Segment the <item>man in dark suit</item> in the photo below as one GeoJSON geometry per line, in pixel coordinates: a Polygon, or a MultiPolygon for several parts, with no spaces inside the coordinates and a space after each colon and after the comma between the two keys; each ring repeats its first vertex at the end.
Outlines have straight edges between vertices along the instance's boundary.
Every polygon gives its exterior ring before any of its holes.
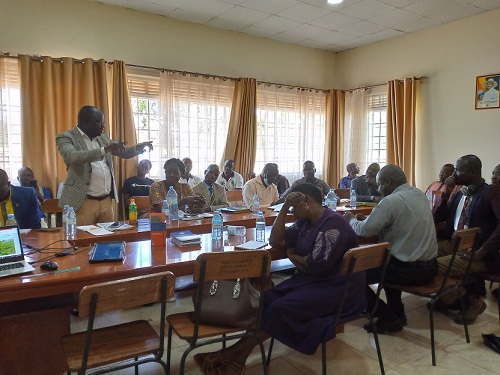
{"type": "Polygon", "coordinates": [[[63,158],[67,168],[67,173],[62,194],[58,202],[61,208],[65,205],[72,206],[77,214],[77,225],[85,225],[113,221],[114,217],[111,204],[112,197],[119,202],[113,166],[112,156],[128,159],[136,156],[144,152],[146,146],[152,149],[151,141],[125,147],[123,143],[113,142],[104,132],[104,115],[98,108],[90,106],[83,106],[78,113],[78,125],[72,129],[59,134],[56,138],[56,143],[60,154],[63,158]]]}
{"type": "Polygon", "coordinates": [[[9,213],[14,215],[18,225],[22,229],[36,229],[40,228],[40,218],[38,202],[36,194],[33,188],[18,186],[11,186],[8,175],[5,171],[0,169],[0,224],[4,226],[9,213]]]}
{"type": "MultiPolygon", "coordinates": [[[[445,190],[441,196],[441,199],[435,207],[433,214],[436,223],[446,221],[445,237],[450,239],[455,230],[477,227],[481,229],[478,247],[475,253],[470,272],[490,271],[499,272],[500,262],[500,185],[488,185],[481,175],[482,163],[476,155],[465,155],[457,160],[454,174],[445,180],[445,190]],[[451,201],[447,202],[456,185],[462,185],[462,189],[451,197],[451,201]]],[[[479,314],[483,312],[486,306],[479,296],[477,285],[471,283],[467,288],[465,300],[467,304],[466,319],[468,324],[473,323],[479,314]]],[[[451,271],[451,276],[460,276],[464,274],[468,263],[468,257],[456,258],[451,271]]],[[[439,272],[444,273],[448,266],[451,256],[438,257],[439,272]]],[[[462,315],[457,315],[454,320],[457,324],[463,324],[462,315]]],[[[453,301],[447,299],[448,304],[453,301]]]]}

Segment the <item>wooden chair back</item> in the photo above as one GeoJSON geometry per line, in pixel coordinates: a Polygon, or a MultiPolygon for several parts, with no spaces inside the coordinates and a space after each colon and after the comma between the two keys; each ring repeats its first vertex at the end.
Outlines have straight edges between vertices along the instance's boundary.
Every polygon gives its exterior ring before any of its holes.
{"type": "Polygon", "coordinates": [[[132,198],[133,200],[134,198],[138,210],[145,209],[149,209],[150,205],[149,196],[133,196],[129,198],[129,204],[132,198]]]}
{"type": "Polygon", "coordinates": [[[80,291],[79,306],[79,318],[89,317],[92,298],[97,298],[95,314],[102,314],[108,312],[140,306],[151,303],[160,302],[162,297],[161,288],[162,280],[166,279],[168,289],[166,291],[166,299],[173,297],[175,285],[175,276],[170,272],[163,272],[153,274],[109,282],[86,286],[80,291]]]}
{"type": "Polygon", "coordinates": [[[242,190],[231,190],[226,192],[227,198],[231,205],[232,202],[241,202],[243,201],[243,197],[242,190]]]}
{"type": "Polygon", "coordinates": [[[42,209],[45,214],[59,213],[63,213],[63,209],[58,206],[59,200],[60,199],[55,198],[51,198],[49,199],[45,199],[42,204],[42,209]]]}
{"type": "Polygon", "coordinates": [[[335,194],[341,199],[349,199],[350,197],[350,189],[342,189],[338,188],[340,189],[334,189],[335,194]]]}
{"type": "Polygon", "coordinates": [[[388,242],[378,243],[379,244],[368,245],[350,249],[344,255],[341,268],[341,274],[346,275],[350,272],[356,273],[354,272],[364,271],[383,266],[388,260],[388,256],[390,244],[388,242]]]}

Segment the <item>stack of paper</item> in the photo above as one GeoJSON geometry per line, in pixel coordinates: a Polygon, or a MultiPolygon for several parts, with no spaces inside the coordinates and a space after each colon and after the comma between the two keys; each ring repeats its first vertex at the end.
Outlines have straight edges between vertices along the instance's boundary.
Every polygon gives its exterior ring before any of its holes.
{"type": "Polygon", "coordinates": [[[171,235],[171,241],[175,244],[179,246],[189,246],[196,245],[201,243],[201,238],[200,236],[193,233],[189,230],[184,230],[182,231],[172,232],[171,235]]]}
{"type": "Polygon", "coordinates": [[[249,212],[249,209],[245,207],[241,206],[232,206],[228,207],[225,207],[221,208],[221,211],[231,213],[248,212],[249,212]]]}
{"type": "Polygon", "coordinates": [[[263,248],[267,246],[267,244],[268,243],[259,241],[252,240],[236,246],[235,245],[235,249],[250,250],[254,250],[263,248]]]}

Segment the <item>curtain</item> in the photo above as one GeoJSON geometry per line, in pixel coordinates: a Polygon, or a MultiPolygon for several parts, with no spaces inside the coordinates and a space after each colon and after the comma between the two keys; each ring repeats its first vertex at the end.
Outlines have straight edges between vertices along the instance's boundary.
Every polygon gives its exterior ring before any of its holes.
{"type": "Polygon", "coordinates": [[[235,160],[235,170],[242,175],[247,181],[249,173],[253,171],[256,155],[257,132],[256,111],[256,80],[252,78],[240,78],[235,85],[232,103],[229,125],[224,153],[221,159],[221,166],[224,161],[230,159],[235,160]]]}
{"type": "MultiPolygon", "coordinates": [[[[109,130],[111,138],[117,141],[124,141],[128,145],[133,145],[137,144],[136,135],[128,86],[126,67],[124,62],[115,60],[110,67],[110,71],[112,78],[110,101],[110,123],[109,130]]],[[[120,200],[121,200],[121,188],[125,179],[136,174],[137,158],[128,159],[114,158],[114,168],[117,190],[118,188],[120,200]]],[[[119,207],[128,207],[128,202],[121,202],[117,211],[119,215],[119,219],[123,219],[126,217],[119,207]]]]}
{"type": "Polygon", "coordinates": [[[104,114],[105,123],[109,124],[109,116],[106,77],[106,63],[102,59],[95,63],[92,59],[76,60],[71,58],[53,59],[49,57],[43,57],[39,59],[31,59],[26,55],[20,55],[21,71],[21,110],[23,165],[31,168],[40,184],[49,188],[55,197],[58,184],[66,178],[66,170],[63,159],[59,156],[55,142],[56,135],[75,126],[79,109],[85,105],[92,105],[98,107],[104,114]]]}
{"type": "Polygon", "coordinates": [[[342,164],[342,176],[347,175],[346,165],[349,163],[356,163],[363,172],[371,162],[368,158],[368,113],[367,102],[369,93],[369,89],[357,89],[350,92],[346,92],[345,97],[345,112],[344,135],[344,164],[342,164]]]}
{"type": "Polygon", "coordinates": [[[316,176],[323,179],[324,138],[325,130],[325,93],[319,90],[303,89],[272,84],[259,84],[257,88],[257,151],[255,172],[259,173],[266,163],[273,162],[278,164],[280,173],[286,177],[291,184],[297,179],[302,177],[302,164],[308,160],[313,161],[317,170],[316,176]]]}
{"type": "Polygon", "coordinates": [[[324,179],[331,188],[336,188],[343,174],[344,166],[344,151],[343,147],[344,133],[344,120],[345,94],[339,90],[329,90],[326,95],[326,120],[324,156],[324,179]]]}
{"type": "Polygon", "coordinates": [[[10,58],[0,58],[0,168],[4,169],[12,181],[16,179],[18,169],[22,167],[21,143],[20,102],[20,82],[19,63],[18,59],[10,58]]]}
{"type": "Polygon", "coordinates": [[[414,186],[415,180],[415,128],[416,106],[416,99],[419,83],[417,79],[413,78],[405,78],[403,81],[399,80],[388,81],[387,133],[387,159],[388,163],[397,165],[402,168],[406,175],[409,184],[414,186]]]}
{"type": "MultiPolygon", "coordinates": [[[[234,88],[233,80],[195,74],[171,72],[161,72],[160,77],[160,122],[159,137],[160,157],[163,162],[172,157],[182,158],[189,157],[193,160],[193,167],[192,174],[200,176],[209,164],[217,163],[223,157],[225,142],[230,121],[231,104],[234,88]]],[[[162,179],[164,174],[163,167],[161,173],[162,179]]]]}

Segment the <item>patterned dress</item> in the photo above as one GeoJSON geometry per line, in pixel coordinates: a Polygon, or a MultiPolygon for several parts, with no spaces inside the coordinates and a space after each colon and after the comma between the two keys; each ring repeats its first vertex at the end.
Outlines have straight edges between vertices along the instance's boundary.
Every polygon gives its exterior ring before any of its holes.
{"type": "MultiPolygon", "coordinates": [[[[290,347],[305,354],[314,354],[318,346],[324,339],[329,340],[335,336],[331,315],[336,313],[345,281],[345,277],[339,275],[343,255],[351,248],[358,246],[356,234],[341,215],[326,208],[323,217],[312,227],[308,229],[306,223],[296,222],[290,227],[286,229],[286,246],[294,248],[296,253],[307,257],[308,266],[312,273],[308,274],[298,271],[290,278],[266,291],[264,297],[264,308],[262,322],[262,329],[271,336],[290,347]]],[[[349,292],[344,307],[345,317],[360,312],[365,306],[365,274],[360,272],[353,275],[349,292]]]]}
{"type": "MultiPolygon", "coordinates": [[[[153,182],[150,189],[149,193],[150,207],[153,208],[157,204],[161,204],[166,198],[168,190],[166,186],[165,181],[161,181],[157,182],[153,182]]],[[[177,193],[178,197],[178,201],[188,196],[194,195],[192,188],[188,184],[182,183],[177,183],[174,187],[174,189],[177,193]]],[[[178,207],[182,210],[183,208],[178,207]]]]}

